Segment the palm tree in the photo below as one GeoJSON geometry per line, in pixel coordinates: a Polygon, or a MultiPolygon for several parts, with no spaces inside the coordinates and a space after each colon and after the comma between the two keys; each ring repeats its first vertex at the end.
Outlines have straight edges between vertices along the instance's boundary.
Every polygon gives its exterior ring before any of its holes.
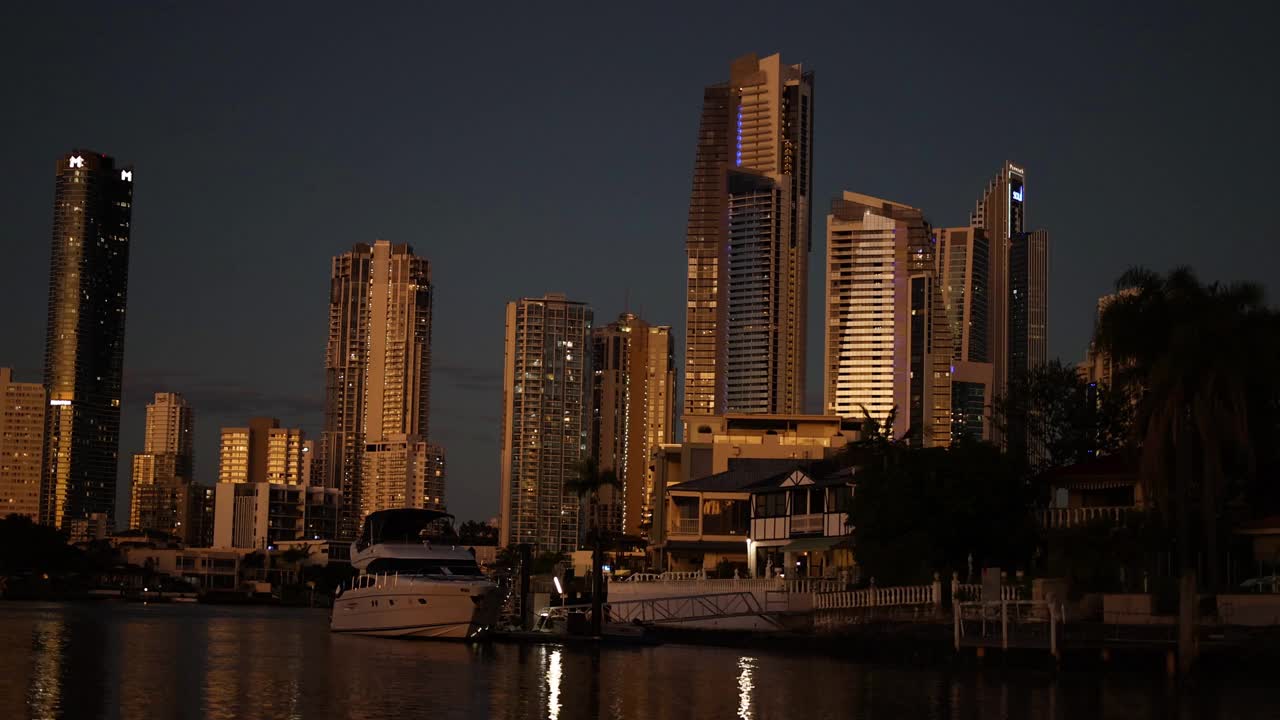
{"type": "Polygon", "coordinates": [[[591,626],[592,634],[597,636],[601,633],[602,615],[603,577],[602,573],[604,529],[600,520],[601,509],[600,494],[604,488],[620,488],[621,484],[614,470],[608,469],[601,471],[596,460],[591,457],[585,457],[576,466],[577,476],[566,483],[565,490],[577,494],[580,502],[588,502],[588,529],[583,538],[592,544],[592,605],[591,626]]]}
{"type": "Polygon", "coordinates": [[[296,583],[301,569],[302,563],[310,557],[311,549],[311,544],[302,544],[304,545],[291,547],[279,554],[279,559],[285,564],[290,583],[296,583]]]}
{"type": "Polygon", "coordinates": [[[1199,504],[1210,589],[1218,589],[1218,521],[1227,487],[1226,468],[1252,470],[1252,451],[1249,439],[1249,388],[1259,369],[1258,350],[1265,341],[1262,329],[1271,313],[1262,302],[1262,291],[1257,285],[1202,285],[1189,268],[1177,268],[1163,277],[1140,267],[1124,273],[1116,285],[1120,292],[1105,308],[1094,336],[1099,348],[1111,355],[1116,383],[1138,400],[1134,439],[1141,452],[1141,481],[1168,523],[1173,518],[1181,572],[1179,652],[1181,669],[1188,670],[1194,660],[1194,611],[1196,592],[1196,563],[1192,554],[1191,507],[1199,504]],[[1200,473],[1195,468],[1198,453],[1200,473]]]}

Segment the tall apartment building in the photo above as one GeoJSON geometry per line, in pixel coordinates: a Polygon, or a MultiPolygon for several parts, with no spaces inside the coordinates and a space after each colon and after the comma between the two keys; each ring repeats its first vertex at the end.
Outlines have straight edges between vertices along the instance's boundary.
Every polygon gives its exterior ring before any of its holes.
{"type": "Polygon", "coordinates": [[[305,514],[307,487],[300,484],[288,484],[253,482],[249,483],[219,483],[215,490],[216,499],[212,547],[224,548],[230,547],[264,549],[279,541],[303,539],[305,530],[305,514]]]}
{"type": "MultiPolygon", "coordinates": [[[[1025,171],[1007,160],[980,197],[971,216],[970,225],[983,230],[990,244],[990,311],[988,316],[989,350],[993,367],[993,397],[1006,395],[1009,376],[1009,342],[1008,338],[1010,279],[1009,251],[1011,238],[1024,231],[1025,171]]],[[[992,433],[995,440],[998,433],[992,433]]]]}
{"type": "Polygon", "coordinates": [[[304,440],[302,444],[302,474],[303,482],[308,485],[317,485],[316,467],[317,463],[316,452],[316,445],[314,440],[304,440]]]}
{"type": "Polygon", "coordinates": [[[341,490],[342,506],[339,522],[339,539],[352,539],[358,531],[360,518],[365,514],[361,506],[362,462],[369,446],[377,446],[393,436],[412,436],[424,442],[428,436],[432,291],[429,261],[414,255],[411,246],[379,240],[372,245],[358,244],[350,251],[334,258],[332,264],[326,370],[325,426],[319,450],[321,484],[341,490]]]}
{"type": "Polygon", "coordinates": [[[56,171],[43,386],[48,390],[40,518],[43,524],[64,528],[70,520],[86,520],[100,513],[110,526],[115,510],[119,429],[133,185],[133,167],[117,167],[113,158],[86,150],[75,150],[60,157],[56,171]]]}
{"type": "Polygon", "coordinates": [[[894,433],[918,445],[939,446],[950,443],[952,344],[944,297],[938,278],[936,250],[930,228],[919,209],[898,203],[847,191],[834,201],[827,219],[827,279],[824,404],[826,413],[859,420],[865,412],[882,424],[895,412],[894,433]]]}
{"type": "Polygon", "coordinates": [[[686,239],[687,265],[685,416],[708,415],[726,412],[799,413],[804,403],[807,288],[812,173],[813,75],[798,65],[785,65],[777,54],[762,58],[749,54],[731,63],[729,81],[705,88],[696,154],[686,239]]]}
{"type": "Polygon", "coordinates": [[[175,463],[175,475],[189,480],[193,479],[194,443],[194,412],[180,393],[162,392],[155,394],[153,401],[147,405],[144,438],[144,453],[157,454],[173,454],[175,463]]]}
{"type": "Polygon", "coordinates": [[[262,483],[296,485],[306,485],[304,470],[304,439],[302,431],[296,428],[281,428],[279,419],[259,417],[250,419],[248,426],[222,428],[220,444],[219,483],[262,483]]]}
{"type": "Polygon", "coordinates": [[[541,298],[526,298],[507,303],[506,309],[501,487],[500,545],[530,543],[540,550],[570,552],[577,549],[579,498],[566,491],[566,483],[576,477],[578,465],[590,452],[592,365],[591,359],[592,311],[585,304],[568,300],[564,294],[548,294],[541,298]]]}
{"type": "Polygon", "coordinates": [[[250,420],[248,426],[221,428],[219,480],[214,490],[215,498],[213,533],[213,547],[263,548],[277,541],[304,538],[308,483],[305,471],[305,440],[301,429],[280,427],[280,420],[273,418],[257,417],[250,420]]]}
{"type": "Polygon", "coordinates": [[[674,441],[675,419],[675,386],[674,343],[669,326],[654,326],[630,313],[624,313],[614,322],[595,329],[593,336],[593,356],[592,449],[599,469],[613,469],[622,484],[620,492],[609,492],[606,515],[611,530],[639,536],[649,527],[653,512],[655,469],[653,460],[661,444],[674,441]]]}
{"type": "Polygon", "coordinates": [[[196,499],[192,492],[194,420],[193,411],[179,393],[156,393],[152,402],[147,405],[143,452],[133,455],[129,528],[165,532],[191,542],[190,533],[196,532],[190,516],[196,499]]]}
{"type": "Polygon", "coordinates": [[[1047,334],[1048,233],[1044,229],[1031,232],[1019,233],[1011,238],[1009,252],[1009,348],[1008,370],[1012,378],[1024,377],[1030,369],[1046,363],[1048,359],[1047,334]]]}
{"type": "Polygon", "coordinates": [[[380,510],[411,507],[445,511],[445,497],[444,454],[442,448],[430,445],[414,436],[392,435],[386,437],[380,442],[367,444],[362,470],[360,523],[369,514],[380,510]]]}
{"type": "Polygon", "coordinates": [[[990,360],[990,245],[983,229],[972,226],[934,229],[938,258],[938,269],[953,346],[952,395],[952,440],[958,440],[962,435],[978,440],[989,440],[993,366],[990,360]]]}
{"type": "Polygon", "coordinates": [[[0,368],[0,519],[14,513],[38,521],[40,513],[41,466],[44,443],[46,396],[44,387],[37,383],[15,382],[11,368],[0,368]]]}

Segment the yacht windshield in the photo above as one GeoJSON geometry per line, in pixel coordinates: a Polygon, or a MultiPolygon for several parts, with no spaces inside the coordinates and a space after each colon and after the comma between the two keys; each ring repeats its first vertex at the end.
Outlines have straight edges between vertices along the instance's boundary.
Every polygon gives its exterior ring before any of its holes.
{"type": "Polygon", "coordinates": [[[365,572],[372,574],[430,575],[460,576],[480,576],[482,572],[474,561],[451,559],[447,560],[379,558],[372,561],[365,572]]]}

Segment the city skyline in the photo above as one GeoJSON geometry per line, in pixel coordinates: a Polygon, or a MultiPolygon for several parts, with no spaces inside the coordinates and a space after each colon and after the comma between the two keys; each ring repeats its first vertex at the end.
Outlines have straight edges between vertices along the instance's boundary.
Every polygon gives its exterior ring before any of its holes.
{"type": "MultiPolygon", "coordinates": [[[[49,109],[14,119],[13,171],[1,182],[16,278],[1,291],[7,307],[24,308],[35,318],[4,317],[5,364],[17,367],[17,380],[39,382],[42,280],[47,270],[48,163],[63,149],[83,144],[138,163],[141,196],[131,280],[121,457],[140,450],[144,401],[160,389],[186,393],[200,416],[196,479],[209,484],[217,430],[247,411],[275,415],[319,438],[320,332],[314,308],[323,296],[326,260],[360,238],[385,237],[413,243],[437,265],[440,311],[436,422],[449,417],[450,471],[469,488],[450,503],[462,517],[483,518],[495,513],[496,419],[501,302],[558,287],[610,318],[630,300],[652,322],[681,327],[681,240],[700,89],[722,78],[725,62],[746,52],[779,53],[815,70],[823,93],[816,131],[815,192],[820,209],[844,186],[922,207],[937,226],[963,226],[977,191],[1000,160],[1013,158],[1030,169],[1034,224],[1053,230],[1049,355],[1076,363],[1085,354],[1095,303],[1124,268],[1141,261],[1161,269],[1186,261],[1223,280],[1251,278],[1273,262],[1268,223],[1257,222],[1264,184],[1251,181],[1274,157],[1274,148],[1238,147],[1274,100],[1265,94],[1227,123],[1175,99],[1173,112],[1146,108],[1169,94],[1166,76],[1197,76],[1250,59],[1247,42],[1202,66],[1181,58],[1200,44],[1188,30],[1206,19],[1179,14],[1151,19],[1121,13],[1108,28],[1067,21],[1059,32],[1042,24],[1029,28],[1040,43],[1095,42],[1101,51],[1064,67],[1045,57],[984,58],[946,67],[894,58],[913,95],[947,100],[949,82],[983,108],[979,120],[929,124],[901,108],[901,91],[889,86],[873,114],[831,32],[783,19],[770,33],[719,33],[706,46],[662,59],[633,60],[634,38],[623,38],[616,52],[594,45],[560,60],[600,55],[594,72],[635,81],[624,91],[590,93],[619,126],[565,123],[580,134],[568,145],[554,128],[584,109],[578,100],[556,89],[563,106],[508,121],[530,122],[553,141],[536,148],[487,119],[501,110],[475,94],[477,130],[424,123],[424,108],[391,101],[409,123],[385,115],[359,135],[335,134],[349,116],[330,121],[287,111],[258,92],[276,86],[251,84],[242,92],[215,84],[217,106],[247,105],[257,134],[233,117],[224,131],[198,119],[204,101],[193,100],[172,134],[153,122],[129,126],[153,110],[139,96],[166,82],[164,70],[135,78],[137,88],[109,81],[121,61],[100,55],[88,72],[119,98],[70,82],[55,63],[46,86],[76,86],[101,108],[120,108],[119,117],[72,111],[71,98],[49,96],[49,109]],[[448,146],[429,140],[449,129],[468,142],[496,138],[485,158],[517,158],[515,198],[497,198],[448,146]],[[589,254],[600,246],[602,217],[613,228],[609,243],[646,248],[626,258],[622,273],[581,272],[611,264],[599,254],[574,267],[558,267],[542,245],[589,254]],[[455,192],[438,184],[411,193],[390,182],[407,159],[454,172],[455,192]],[[1204,133],[1222,145],[1211,152],[1196,150],[1171,167],[1152,153],[1170,138],[1204,133]],[[1161,214],[1163,207],[1211,207],[1229,202],[1238,212],[1208,222],[1213,213],[1161,214]],[[563,149],[573,147],[563,184],[529,182],[563,159],[563,149]],[[1010,72],[1019,92],[968,81],[1010,72]],[[599,166],[629,168],[607,192],[599,166]],[[218,206],[217,228],[186,221],[218,206]],[[262,329],[239,327],[248,312],[261,312],[262,329]],[[180,182],[203,161],[196,189],[180,182]],[[989,117],[1017,112],[1016,120],[998,124],[989,117]],[[311,207],[335,208],[318,222],[311,207]],[[1130,67],[1123,79],[1112,75],[1112,67],[1130,67]],[[631,227],[615,218],[645,217],[631,227]]],[[[120,57],[139,67],[162,40],[146,26],[121,34],[120,57]]],[[[815,310],[821,301],[812,270],[822,252],[815,245],[811,260],[808,404],[815,410],[815,310]]],[[[505,102],[530,103],[525,86],[500,77],[488,58],[474,72],[494,72],[505,102]]],[[[983,43],[1021,34],[1018,27],[958,23],[983,43]]],[[[334,91],[373,100],[341,73],[334,91]]],[[[711,19],[695,12],[688,33],[706,33],[711,19]]],[[[77,35],[50,14],[33,24],[77,35]]],[[[189,67],[197,47],[172,56],[173,67],[189,67]]],[[[284,99],[316,91],[305,78],[284,99]]],[[[40,57],[51,52],[20,43],[11,49],[40,57]]],[[[1236,79],[1205,91],[1222,99],[1236,79]]],[[[265,28],[282,28],[284,18],[266,13],[265,28]]],[[[250,37],[249,47],[267,48],[266,38],[250,37]]],[[[245,73],[234,61],[218,72],[245,73]]],[[[126,19],[101,25],[118,31],[126,19]]]]}

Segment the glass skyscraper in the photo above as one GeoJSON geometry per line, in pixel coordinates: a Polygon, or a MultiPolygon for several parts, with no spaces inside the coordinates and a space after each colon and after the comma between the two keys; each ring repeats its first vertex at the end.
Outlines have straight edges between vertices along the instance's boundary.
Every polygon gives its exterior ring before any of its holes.
{"type": "Polygon", "coordinates": [[[99,514],[114,519],[119,445],[119,429],[134,172],[131,166],[117,167],[113,158],[81,148],[61,156],[56,169],[44,376],[48,396],[40,514],[42,523],[58,527],[99,514]]]}
{"type": "Polygon", "coordinates": [[[784,65],[777,54],[767,57],[745,56],[732,62],[729,81],[705,88],[686,237],[687,267],[685,415],[709,415],[726,412],[801,413],[804,404],[808,253],[810,248],[810,200],[812,169],[813,74],[796,65],[784,65]]]}

